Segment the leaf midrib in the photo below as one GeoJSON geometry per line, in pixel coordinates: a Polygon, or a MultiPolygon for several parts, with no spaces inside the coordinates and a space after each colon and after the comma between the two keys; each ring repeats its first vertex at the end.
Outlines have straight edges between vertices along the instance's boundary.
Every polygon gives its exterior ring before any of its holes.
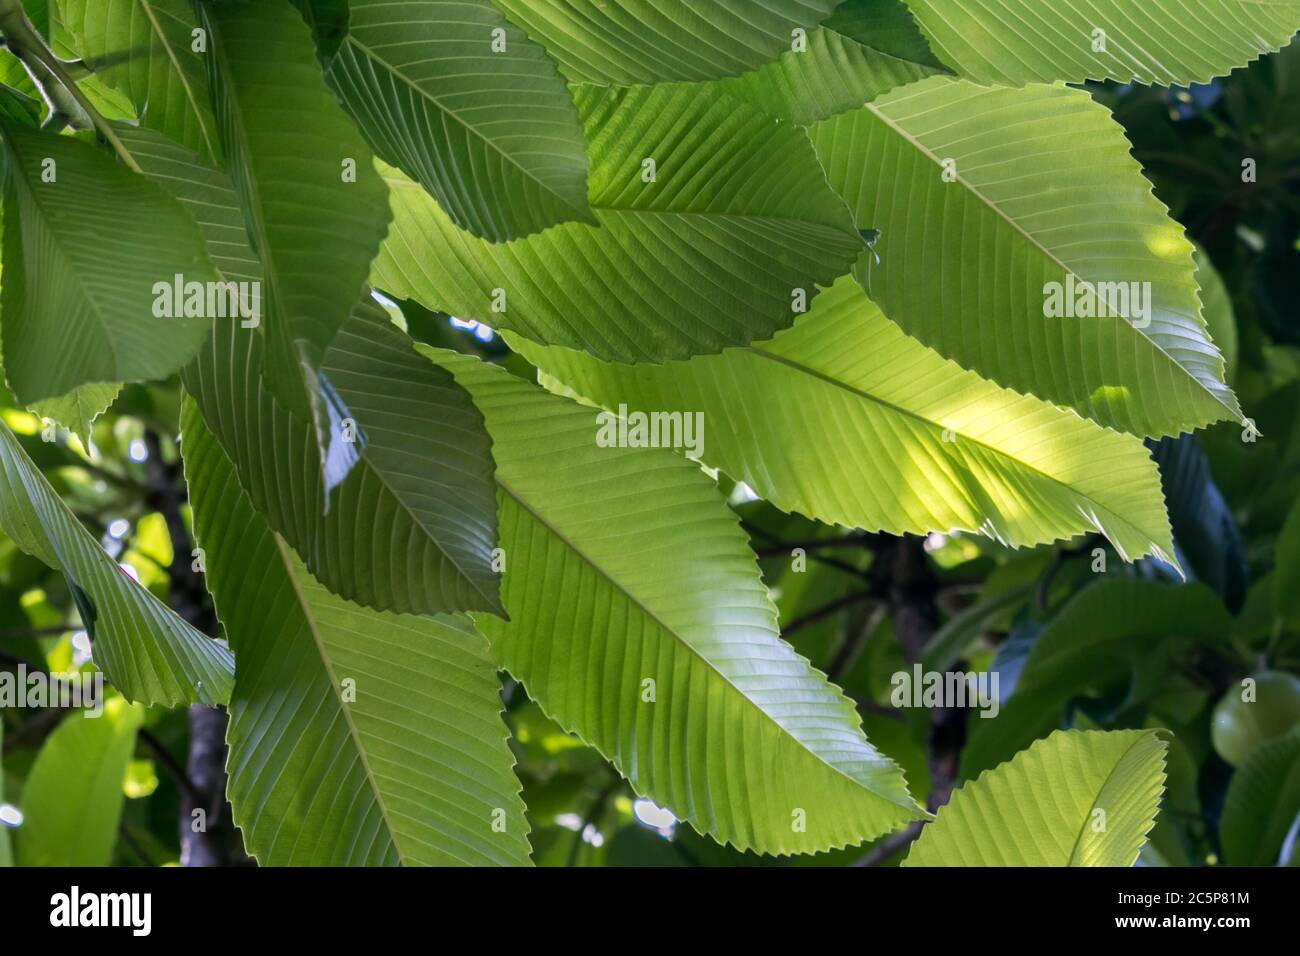
{"type": "Polygon", "coordinates": [[[293,589],[295,597],[318,651],[319,657],[326,672],[330,685],[345,721],[360,762],[383,819],[385,828],[401,865],[407,865],[406,857],[390,816],[375,774],[370,765],[366,748],[363,744],[350,710],[341,693],[341,686],[334,671],[332,661],[319,630],[319,626],[310,603],[301,588],[293,562],[280,535],[272,531],[272,536],[285,571],[293,589]]]}
{"type": "MultiPolygon", "coordinates": [[[[16,189],[20,184],[23,193],[41,220],[42,228],[67,262],[76,265],[77,257],[70,254],[64,247],[65,241],[60,238],[58,230],[51,228],[51,218],[45,210],[25,174],[25,165],[21,159],[21,150],[13,137],[6,136],[5,140],[9,149],[19,161],[10,165],[19,167],[13,172],[16,189]]],[[[75,268],[70,270],[71,275],[64,278],[79,290],[82,298],[90,307],[89,311],[100,325],[115,370],[120,370],[121,366],[116,344],[112,331],[113,327],[101,306],[84,283],[79,281],[80,270],[75,268]]],[[[27,298],[25,281],[23,287],[23,299],[27,298]]],[[[55,398],[60,397],[55,395],[44,398],[55,398]]],[[[24,254],[24,264],[28,257],[24,254]]]]}
{"type": "MultiPolygon", "coordinates": [[[[239,204],[249,212],[244,218],[246,231],[250,223],[255,234],[249,238],[255,241],[250,247],[262,268],[262,278],[268,285],[268,295],[264,300],[268,313],[271,302],[282,299],[281,286],[276,260],[267,236],[260,186],[253,171],[251,159],[252,154],[243,108],[231,78],[233,71],[229,58],[225,53],[225,45],[211,16],[204,16],[204,24],[212,35],[218,62],[217,72],[224,82],[225,87],[220,98],[220,104],[231,116],[230,135],[238,140],[238,148],[234,156],[227,155],[227,161],[239,162],[244,175],[237,180],[231,176],[231,185],[239,202],[239,179],[248,193],[248,201],[239,204]]],[[[268,322],[259,325],[256,331],[268,339],[267,325],[275,326],[288,351],[293,354],[294,337],[286,322],[268,322]]]]}
{"type": "MultiPolygon", "coordinates": [[[[645,606],[639,598],[604,569],[567,535],[548,521],[535,509],[497,471],[496,479],[499,487],[522,509],[557,538],[595,572],[601,580],[606,581],[678,645],[684,648],[761,716],[767,722],[776,727],[778,732],[795,743],[818,764],[846,779],[859,789],[886,803],[915,813],[917,808],[897,801],[869,787],[825,759],[783,726],[745,693],[696,648],[662,620],[655,612],[645,606]]],[[[877,750],[881,758],[892,763],[892,759],[877,750]]],[[[778,633],[773,635],[778,640],[782,639],[778,633]]]]}
{"type": "MultiPolygon", "coordinates": [[[[813,227],[824,230],[836,236],[848,238],[852,234],[844,228],[817,219],[692,209],[652,209],[629,206],[619,206],[592,202],[589,207],[594,211],[625,215],[689,218],[698,217],[727,221],[735,220],[752,223],[795,224],[802,227],[813,227]]],[[[417,190],[428,195],[427,190],[418,182],[410,178],[396,178],[382,174],[381,179],[390,187],[417,190]]],[[[598,229],[600,225],[579,220],[556,224],[560,226],[585,226],[591,229],[598,229]]],[[[534,236],[524,236],[514,240],[508,240],[500,245],[529,241],[534,236]]],[[[438,203],[438,207],[446,216],[446,210],[438,203]]],[[[437,199],[430,196],[431,200],[437,205],[437,199]]],[[[853,236],[852,241],[857,242],[857,238],[853,236]]]]}
{"type": "Polygon", "coordinates": [[[1140,735],[1121,753],[1111,766],[1101,784],[1097,790],[1084,817],[1084,821],[1079,828],[1066,865],[1072,867],[1078,865],[1075,861],[1094,811],[1099,808],[1098,804],[1110,783],[1114,779],[1118,769],[1128,755],[1145,742],[1152,732],[1148,732],[1140,735]]]}
{"type": "MultiPolygon", "coordinates": [[[[954,173],[955,179],[967,192],[992,211],[1022,237],[1030,246],[1038,251],[1065,274],[1086,283],[1090,281],[1065,264],[1053,251],[1047,248],[1013,219],[995,202],[967,180],[958,169],[954,173]]],[[[868,112],[934,164],[942,169],[943,161],[922,142],[880,110],[876,102],[868,102],[864,107],[868,112]]],[[[1231,413],[1233,409],[1218,392],[1210,389],[1185,367],[1171,356],[1161,344],[1133,325],[1134,331],[1147,342],[1183,376],[1191,380],[1194,385],[1231,413]]],[[[1198,311],[1197,317],[1204,333],[1204,318],[1198,311]]]]}
{"type": "Polygon", "coordinates": [[[360,456],[360,460],[387,491],[403,512],[407,514],[413,525],[421,529],[437,550],[456,571],[490,607],[495,604],[499,606],[499,601],[494,602],[491,596],[483,591],[478,582],[471,577],[461,564],[443,545],[439,539],[414,512],[389,481],[381,469],[367,457],[363,446],[360,456]]]}
{"type": "Polygon", "coordinates": [[[409,78],[396,67],[381,56],[371,47],[357,39],[354,34],[349,33],[345,39],[344,44],[362,51],[366,57],[379,64],[413,90],[422,98],[432,103],[441,113],[454,119],[466,132],[491,149],[509,165],[534,182],[544,192],[554,197],[568,207],[573,208],[573,204],[536,176],[533,172],[522,165],[493,141],[465,120],[455,111],[444,105],[436,95],[426,90],[409,78]]]}
{"type": "Polygon", "coordinates": [[[196,96],[182,67],[159,23],[152,5],[152,0],[136,0],[147,18],[154,33],[169,59],[190,103],[209,154],[215,160],[218,155],[205,121],[204,109],[207,105],[196,96]]]}
{"type": "MultiPolygon", "coordinates": [[[[779,363],[810,376],[876,405],[912,419],[932,429],[942,429],[946,427],[941,423],[937,423],[918,413],[880,398],[837,378],[783,356],[755,346],[746,346],[748,352],[779,363]]],[[[1064,489],[1072,495],[1080,497],[1145,539],[1151,544],[1155,543],[1151,535],[1117,513],[1112,508],[1055,476],[1042,471],[1038,468],[978,439],[955,431],[963,439],[991,453],[1001,460],[1010,462],[1064,489]]]]}

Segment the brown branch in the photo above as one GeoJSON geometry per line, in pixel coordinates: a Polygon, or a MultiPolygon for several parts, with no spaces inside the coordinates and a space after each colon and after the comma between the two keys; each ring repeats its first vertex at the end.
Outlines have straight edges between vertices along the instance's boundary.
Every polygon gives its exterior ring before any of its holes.
{"type": "MultiPolygon", "coordinates": [[[[930,564],[921,538],[906,536],[897,540],[892,557],[890,601],[895,634],[905,659],[910,663],[918,661],[938,629],[939,615],[936,599],[940,584],[930,564]]],[[[965,741],[965,713],[959,709],[944,707],[933,711],[929,744],[929,762],[931,789],[928,805],[932,812],[947,802],[955,785],[960,754],[965,741]]]]}
{"type": "MultiPolygon", "coordinates": [[[[751,538],[758,537],[773,543],[766,547],[755,549],[756,556],[760,559],[789,558],[794,548],[801,547],[797,542],[787,545],[780,542],[774,535],[746,522],[742,522],[742,527],[751,538]]],[[[806,556],[819,564],[836,569],[850,576],[865,580],[869,578],[868,572],[846,562],[818,553],[814,550],[806,556]]]]}
{"type": "MultiPolygon", "coordinates": [[[[8,640],[61,635],[75,629],[69,625],[61,625],[36,628],[22,628],[0,629],[0,640],[8,640]]],[[[16,665],[21,663],[30,667],[37,666],[28,661],[17,658],[0,651],[0,661],[16,665]]]]}
{"type": "Polygon", "coordinates": [[[865,601],[878,600],[879,596],[874,588],[847,595],[794,620],[782,630],[783,637],[787,637],[832,616],[840,611],[865,601]]]}
{"type": "Polygon", "coordinates": [[[0,752],[6,755],[13,751],[27,747],[37,747],[56,729],[63,719],[71,713],[74,708],[47,708],[6,734],[0,752]]]}
{"type": "MultiPolygon", "coordinates": [[[[190,732],[189,751],[183,776],[190,784],[182,789],[178,828],[181,844],[182,866],[221,866],[248,862],[226,807],[225,738],[228,717],[221,709],[192,705],[187,714],[190,732]],[[202,811],[205,827],[196,832],[194,811],[202,811]]],[[[219,627],[200,573],[193,569],[191,540],[181,510],[187,499],[187,489],[179,463],[166,462],[161,437],[153,429],[145,429],[144,440],[148,454],[145,464],[147,506],[163,515],[174,555],[167,569],[169,581],[169,604],[176,613],[201,632],[214,637],[219,627]]]]}
{"type": "Polygon", "coordinates": [[[870,636],[876,629],[887,611],[887,606],[882,602],[875,606],[856,630],[838,649],[827,668],[827,676],[833,681],[838,682],[853,666],[870,636]]]}
{"type": "Polygon", "coordinates": [[[923,826],[923,821],[914,821],[905,829],[886,837],[863,856],[850,865],[854,867],[874,867],[886,862],[907,847],[919,837],[923,826]]]}
{"type": "Polygon", "coordinates": [[[861,533],[839,538],[817,538],[777,544],[757,550],[759,557],[778,557],[796,548],[808,551],[842,548],[854,548],[869,547],[877,542],[878,536],[870,533],[861,533]]]}

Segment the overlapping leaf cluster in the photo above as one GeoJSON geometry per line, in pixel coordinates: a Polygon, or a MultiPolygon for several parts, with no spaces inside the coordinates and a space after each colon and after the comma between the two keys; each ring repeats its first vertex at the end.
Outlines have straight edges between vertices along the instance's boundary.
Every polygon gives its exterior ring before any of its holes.
{"type": "MultiPolygon", "coordinates": [[[[18,545],[65,573],[96,626],[96,660],[125,698],[147,704],[228,703],[231,801],[248,849],[264,864],[527,863],[530,844],[493,672],[506,669],[558,724],[598,748],[641,793],[720,842],[768,854],[806,853],[860,843],[926,818],[890,754],[868,740],[852,702],[786,642],[746,536],[712,476],[720,470],[783,510],[835,525],[897,534],[966,531],[1018,548],[1100,533],[1121,557],[1178,564],[1158,468],[1145,442],[1243,418],[1201,301],[1214,279],[1151,189],[1110,111],[1072,83],[1094,78],[1182,84],[1225,73],[1285,44],[1300,25],[1300,0],[1065,4],[1012,0],[955,5],[937,0],[427,0],[206,0],[58,0],[28,25],[90,74],[62,86],[81,116],[35,108],[26,74],[5,75],[3,360],[16,399],[81,428],[127,383],[181,374],[183,451],[197,537],[228,646],[197,634],[99,556],[9,432],[0,425],[0,526],[18,545]],[[500,329],[548,389],[476,358],[416,344],[381,304],[397,300],[500,329]],[[704,468],[666,449],[600,447],[594,408],[705,413],[704,468]],[[1135,283],[1149,290],[1150,319],[1046,316],[1043,290],[1052,283],[1135,283]],[[155,282],[258,283],[256,319],[157,314],[155,282]]],[[[915,863],[1131,863],[1151,826],[1165,773],[1162,738],[1139,731],[1054,735],[992,770],[1037,738],[977,741],[989,772],[958,794],[914,849],[915,863]],[[1100,836],[1088,822],[1102,804],[1116,821],[1100,836]]],[[[1027,686],[1064,679],[1046,664],[1025,671],[1027,686]]]]}

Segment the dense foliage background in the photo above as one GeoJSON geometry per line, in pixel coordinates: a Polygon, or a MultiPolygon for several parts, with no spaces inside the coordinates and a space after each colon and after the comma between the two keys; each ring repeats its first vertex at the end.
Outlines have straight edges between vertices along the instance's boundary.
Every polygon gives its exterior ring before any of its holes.
{"type": "MultiPolygon", "coordinates": [[[[1226,378],[1253,425],[1226,420],[1195,433],[1149,441],[1159,467],[1183,578],[1153,556],[1130,563],[1098,534],[1051,546],[1014,549],[974,533],[895,535],[844,530],[781,510],[723,471],[712,472],[749,538],[779,612],[782,636],[854,701],[869,741],[901,766],[916,802],[934,811],[958,788],[1058,729],[1169,729],[1160,815],[1139,860],[1149,865],[1300,865],[1300,310],[1300,45],[1294,44],[1218,80],[1188,88],[1089,82],[1087,93],[1115,112],[1159,198],[1196,243],[1207,323],[1226,361],[1226,378]],[[999,715],[987,721],[971,708],[893,706],[891,677],[918,662],[928,669],[997,673],[999,715]],[[1265,675],[1258,707],[1232,710],[1244,677],[1265,675]],[[1245,160],[1255,161],[1258,178],[1243,182],[1245,160]]],[[[201,705],[129,709],[115,698],[103,720],[81,722],[59,708],[3,708],[0,862],[64,863],[251,865],[225,799],[225,709],[201,705]]],[[[39,410],[1,393],[3,421],[60,497],[122,568],[201,633],[221,635],[203,574],[181,458],[182,387],[176,378],[123,387],[91,425],[50,431],[39,410]]],[[[894,865],[922,828],[918,822],[872,842],[808,856],[766,857],[721,845],[636,793],[609,761],[548,718],[526,687],[502,674],[501,692],[536,864],[565,866],[894,865]]],[[[85,606],[70,578],[0,534],[0,668],[92,669],[85,606]]],[[[487,323],[460,320],[402,295],[402,263],[389,261],[383,303],[417,342],[481,358],[533,382],[538,370],[487,323]]],[[[472,203],[438,196],[481,236],[519,227],[472,203]]],[[[135,115],[112,86],[95,92],[107,115],[135,115]]],[[[391,654],[418,656],[415,632],[393,642],[391,654]]],[[[31,97],[13,97],[5,109],[39,108],[31,97]]],[[[217,510],[206,519],[218,535],[228,515],[217,510]]],[[[839,459],[800,465],[836,471],[839,459]]],[[[318,22],[318,43],[337,43],[318,22]]],[[[555,210],[527,204],[544,221],[555,210]]]]}

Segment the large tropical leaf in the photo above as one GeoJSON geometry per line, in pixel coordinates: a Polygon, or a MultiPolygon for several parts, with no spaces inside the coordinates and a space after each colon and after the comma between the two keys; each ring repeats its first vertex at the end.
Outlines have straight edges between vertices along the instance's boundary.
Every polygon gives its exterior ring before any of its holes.
{"type": "Polygon", "coordinates": [[[587,206],[586,157],[582,128],[566,85],[544,51],[504,18],[488,0],[453,0],[396,4],[387,0],[351,0],[349,30],[330,64],[327,76],[378,155],[401,168],[432,193],[456,225],[492,242],[521,237],[565,220],[592,220],[587,206]]]}
{"type": "Polygon", "coordinates": [[[1241,415],[1235,397],[1223,382],[1224,366],[1201,317],[1191,246],[1144,179],[1120,127],[1086,92],[1055,86],[993,89],[938,76],[885,95],[861,110],[821,122],[810,131],[832,184],[847,200],[861,228],[880,230],[874,256],[864,256],[858,272],[869,293],[906,331],[962,364],[1014,389],[1074,407],[1098,422],[1145,436],[1176,433],[1241,415]],[[1049,283],[1068,289],[1071,282],[1135,284],[1151,313],[1102,317],[1047,317],[1049,283]]]}
{"type": "Polygon", "coordinates": [[[795,30],[810,32],[838,5],[836,0],[687,0],[493,0],[497,5],[555,57],[568,80],[623,86],[677,80],[706,80],[745,72],[771,60],[792,47],[795,30]]]}
{"type": "Polygon", "coordinates": [[[207,575],[219,616],[237,654],[236,680],[230,706],[228,794],[247,849],[264,865],[375,865],[528,864],[527,824],[501,715],[500,687],[485,641],[464,618],[385,614],[357,607],[325,590],[253,508],[222,449],[205,426],[196,405],[187,398],[183,413],[183,449],[199,541],[207,556],[207,575]]]}
{"type": "Polygon", "coordinates": [[[115,698],[106,702],[103,714],[90,720],[75,712],[65,718],[45,742],[30,771],[22,793],[23,824],[18,832],[17,861],[19,866],[57,866],[104,867],[110,864],[124,801],[123,781],[135,747],[136,735],[144,715],[144,708],[115,698]]]}
{"type": "Polygon", "coordinates": [[[947,70],[933,57],[901,0],[850,0],[840,6],[830,20],[807,35],[805,48],[787,50],[778,60],[743,75],[717,81],[718,87],[739,98],[755,104],[771,115],[805,125],[863,105],[889,90],[947,70]]]}
{"type": "Polygon", "coordinates": [[[172,706],[189,703],[224,704],[229,697],[234,668],[230,650],[190,626],[118,567],[63,503],[5,425],[0,422],[0,527],[20,549],[65,574],[81,613],[83,626],[92,637],[94,661],[120,692],[131,701],[172,706]]]}
{"type": "Polygon", "coordinates": [[[239,197],[250,237],[263,265],[263,324],[270,387],[291,411],[314,424],[323,450],[329,443],[332,396],[318,374],[322,356],[363,291],[368,268],[388,227],[388,209],[383,182],[374,169],[371,151],[324,82],[309,29],[290,4],[282,2],[200,4],[203,26],[210,32],[210,59],[217,114],[229,173],[239,197]]]}
{"type": "Polygon", "coordinates": [[[956,791],[931,824],[927,824],[902,865],[909,866],[1132,866],[1153,825],[1164,788],[1166,744],[1155,731],[1059,731],[956,791]]]}
{"type": "Polygon", "coordinates": [[[1078,3],[1040,0],[905,0],[940,58],[966,76],[984,84],[1097,80],[1136,81],[1162,85],[1185,85],[1222,75],[1286,44],[1300,27],[1300,0],[1082,0],[1078,3]]]}
{"type": "Polygon", "coordinates": [[[699,467],[665,450],[598,448],[596,414],[472,358],[421,346],[421,352],[457,375],[485,414],[497,453],[502,546],[507,562],[502,594],[512,621],[476,616],[499,661],[560,724],[602,751],[642,793],[719,840],[766,853],[810,852],[863,841],[924,816],[909,796],[900,770],[865,739],[853,705],[779,637],[775,612],[738,524],[699,467]]]}
{"type": "MultiPolygon", "coordinates": [[[[255,504],[302,557],[313,574],[335,593],[377,609],[418,613],[499,608],[499,581],[490,566],[496,523],[490,440],[467,394],[452,379],[412,353],[409,341],[373,303],[360,303],[321,361],[357,426],[359,461],[339,487],[327,492],[320,470],[304,463],[317,460],[314,431],[273,397],[265,382],[262,338],[232,322],[221,325],[182,377],[237,469],[255,504]]],[[[251,283],[261,278],[260,264],[250,248],[230,182],[187,151],[146,130],[121,131],[122,138],[145,173],[171,189],[198,223],[224,279],[251,283]]]]}
{"type": "Polygon", "coordinates": [[[457,228],[429,194],[394,171],[389,171],[394,222],[373,271],[375,287],[433,308],[518,332],[534,341],[585,349],[611,361],[652,361],[685,357],[765,338],[793,322],[796,288],[811,298],[817,288],[847,271],[863,246],[845,206],[829,189],[804,132],[705,85],[673,85],[618,90],[584,87],[575,96],[591,142],[590,200],[599,226],[569,222],[523,240],[491,245],[457,228]],[[645,160],[654,160],[654,177],[643,177],[645,160]]]}
{"type": "Polygon", "coordinates": [[[202,55],[193,50],[197,21],[192,4],[184,0],[58,0],[60,17],[68,46],[94,70],[97,80],[129,97],[142,123],[193,150],[209,162],[220,155],[219,136],[210,103],[206,70],[202,55]]]}
{"type": "Polygon", "coordinates": [[[1039,544],[1095,530],[1107,535],[1127,560],[1153,554],[1172,561],[1172,539],[1160,495],[1160,476],[1141,440],[1103,429],[1075,414],[1001,388],[959,368],[908,336],[884,316],[848,275],[818,297],[809,313],[769,342],[661,366],[610,365],[571,350],[520,345],[525,356],[583,396],[613,411],[703,413],[703,460],[747,484],[778,507],[828,523],[893,533],[962,530],[980,532],[1014,547],[1039,544]]]}
{"type": "Polygon", "coordinates": [[[971,777],[996,765],[1062,725],[1073,699],[1128,688],[1130,698],[1138,698],[1164,677],[1173,660],[1197,642],[1213,645],[1227,643],[1232,621],[1221,601],[1202,583],[1174,586],[1145,581],[1111,578],[1089,586],[1060,611],[1035,642],[1009,700],[1005,700],[996,717],[972,721],[961,764],[962,776],[971,777]]]}
{"type": "Polygon", "coordinates": [[[1220,836],[1226,862],[1234,866],[1268,866],[1289,861],[1280,858],[1288,835],[1295,833],[1300,823],[1300,726],[1285,736],[1263,743],[1249,755],[1233,776],[1227,794],[1220,823],[1220,836]]]}
{"type": "Polygon", "coordinates": [[[376,609],[415,613],[466,610],[499,611],[499,579],[490,566],[495,539],[491,442],[467,393],[448,376],[411,352],[411,342],[374,303],[362,303],[354,312],[323,359],[322,370],[352,412],[362,445],[358,463],[339,486],[329,493],[316,467],[312,431],[276,401],[264,384],[262,356],[255,340],[236,329],[220,331],[182,376],[209,424],[237,465],[242,483],[275,530],[286,538],[323,583],[338,594],[376,609]]]}
{"type": "Polygon", "coordinates": [[[157,186],[115,162],[109,154],[77,139],[42,132],[0,119],[8,160],[4,219],[3,346],[9,385],[23,404],[58,397],[83,384],[145,380],[167,377],[195,354],[212,325],[207,318],[155,314],[155,283],[172,284],[176,275],[201,283],[216,278],[198,231],[183,209],[157,186]]]}
{"type": "Polygon", "coordinates": [[[118,137],[147,178],[151,179],[174,197],[197,225],[209,256],[221,280],[251,284],[263,279],[262,264],[250,244],[239,202],[230,180],[224,173],[204,162],[194,153],[155,131],[125,124],[115,126],[118,137]]]}

